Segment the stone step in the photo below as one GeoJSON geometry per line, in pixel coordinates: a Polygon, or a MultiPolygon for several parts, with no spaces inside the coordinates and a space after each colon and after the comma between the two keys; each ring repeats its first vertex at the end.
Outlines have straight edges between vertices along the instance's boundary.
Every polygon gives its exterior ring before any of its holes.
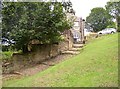
{"type": "Polygon", "coordinates": [[[68,51],[79,51],[83,49],[84,48],[73,48],[68,51]]]}
{"type": "Polygon", "coordinates": [[[81,48],[85,45],[83,44],[73,44],[73,47],[76,48],[81,48]]]}
{"type": "Polygon", "coordinates": [[[69,51],[63,51],[62,54],[70,54],[75,55],[80,53],[81,52],[73,51],[67,50],[69,51]]]}
{"type": "Polygon", "coordinates": [[[54,66],[56,64],[49,62],[42,62],[40,63],[46,65],[50,66],[54,66]]]}

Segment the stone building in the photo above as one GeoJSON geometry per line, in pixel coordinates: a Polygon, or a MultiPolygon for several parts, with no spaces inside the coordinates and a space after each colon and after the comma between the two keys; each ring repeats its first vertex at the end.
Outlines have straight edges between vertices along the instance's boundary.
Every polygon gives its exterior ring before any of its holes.
{"type": "Polygon", "coordinates": [[[76,17],[75,22],[74,20],[74,25],[72,29],[73,36],[75,44],[76,43],[84,43],[84,39],[85,41],[84,36],[84,21],[85,23],[84,19],[80,18],[81,17],[76,17]]]}

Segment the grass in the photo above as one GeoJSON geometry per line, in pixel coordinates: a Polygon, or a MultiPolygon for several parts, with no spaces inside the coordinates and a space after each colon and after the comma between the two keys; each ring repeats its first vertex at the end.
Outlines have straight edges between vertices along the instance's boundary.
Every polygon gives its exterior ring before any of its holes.
{"type": "Polygon", "coordinates": [[[51,67],[48,69],[35,75],[21,78],[19,79],[14,79],[8,80],[3,82],[3,87],[100,87],[117,87],[118,85],[118,34],[113,34],[111,35],[103,36],[91,41],[91,42],[84,47],[84,52],[83,50],[80,54],[65,61],[56,65],[56,66],[51,67]]]}
{"type": "Polygon", "coordinates": [[[10,59],[12,56],[13,52],[11,51],[6,51],[4,52],[0,52],[0,55],[2,55],[0,59],[4,60],[5,59],[10,59]]]}
{"type": "Polygon", "coordinates": [[[15,53],[22,53],[22,51],[21,50],[17,51],[14,51],[10,50],[8,51],[4,51],[2,52],[1,50],[0,55],[1,55],[0,60],[10,60],[14,52],[15,53]]]}

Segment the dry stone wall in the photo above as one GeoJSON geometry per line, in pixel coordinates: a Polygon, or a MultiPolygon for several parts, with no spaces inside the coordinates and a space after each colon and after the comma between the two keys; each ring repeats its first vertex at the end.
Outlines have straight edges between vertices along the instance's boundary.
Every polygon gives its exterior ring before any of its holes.
{"type": "Polygon", "coordinates": [[[51,58],[52,57],[54,57],[60,54],[61,52],[62,51],[67,50],[72,48],[73,42],[72,38],[68,38],[70,39],[63,41],[58,44],[54,44],[50,45],[48,44],[44,45],[36,44],[32,45],[32,51],[29,53],[22,54],[18,53],[14,53],[11,59],[9,60],[11,61],[5,60],[3,60],[2,65],[3,74],[4,73],[11,73],[15,71],[19,71],[20,70],[34,65],[34,64],[42,62],[51,58]]]}

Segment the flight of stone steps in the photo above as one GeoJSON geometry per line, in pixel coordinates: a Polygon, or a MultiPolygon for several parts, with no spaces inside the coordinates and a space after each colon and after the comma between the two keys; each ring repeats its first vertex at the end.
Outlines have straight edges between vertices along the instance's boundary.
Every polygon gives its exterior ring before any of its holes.
{"type": "Polygon", "coordinates": [[[62,54],[70,54],[74,55],[79,54],[81,49],[83,49],[84,44],[73,44],[73,47],[69,50],[63,51],[62,54]]]}
{"type": "Polygon", "coordinates": [[[80,50],[82,50],[84,45],[85,44],[73,44],[73,46],[70,50],[62,51],[60,55],[56,56],[54,59],[54,61],[50,61],[52,60],[42,62],[42,64],[46,65],[53,66],[56,64],[55,61],[63,59],[66,59],[68,56],[68,58],[74,56],[72,55],[76,55],[80,53],[80,50]]]}

